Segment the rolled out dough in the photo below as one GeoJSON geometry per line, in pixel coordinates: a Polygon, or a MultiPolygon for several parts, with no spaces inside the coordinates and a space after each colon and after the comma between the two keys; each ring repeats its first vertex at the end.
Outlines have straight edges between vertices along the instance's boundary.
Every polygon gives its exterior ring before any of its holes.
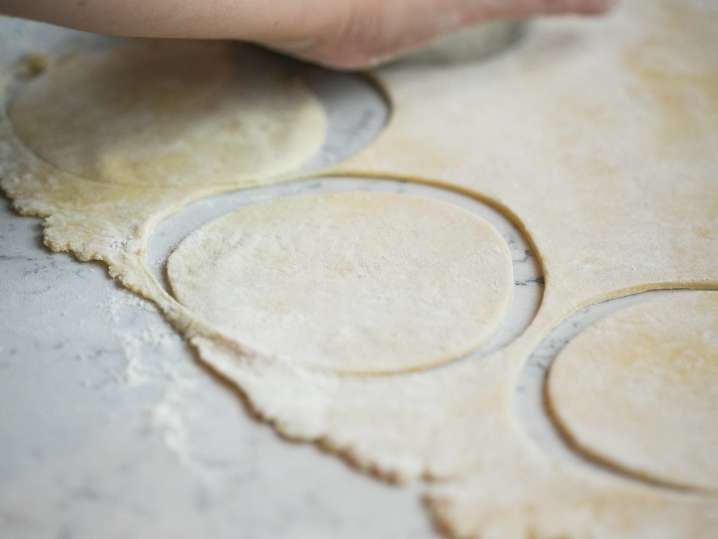
{"type": "Polygon", "coordinates": [[[267,53],[255,49],[234,47],[219,43],[185,42],[141,42],[104,51],[78,54],[52,64],[49,70],[22,87],[9,108],[9,116],[17,136],[40,157],[58,168],[90,180],[127,184],[180,186],[218,184],[235,184],[297,170],[304,161],[318,150],[324,138],[325,118],[319,100],[280,62],[267,61],[267,53]]]}
{"type": "Polygon", "coordinates": [[[718,349],[718,292],[690,292],[646,302],[624,310],[595,324],[568,344],[550,370],[548,392],[553,412],[567,434],[586,452],[615,465],[661,481],[718,492],[718,349]]]}
{"type": "MultiPolygon", "coordinates": [[[[248,343],[229,343],[163,290],[143,261],[151,226],[167,214],[211,192],[281,179],[265,159],[256,166],[241,160],[237,175],[224,176],[210,164],[226,155],[221,143],[206,144],[202,168],[181,168],[170,157],[137,176],[124,157],[142,154],[143,147],[131,146],[121,129],[98,147],[85,130],[70,127],[78,112],[116,121],[116,104],[99,98],[80,111],[69,96],[40,92],[49,82],[37,79],[37,96],[19,94],[11,111],[14,123],[0,113],[0,184],[21,212],[45,217],[44,239],[53,250],[73,251],[80,259],[101,259],[125,286],[153,300],[177,328],[196,345],[203,360],[240,387],[258,414],[280,431],[299,439],[318,441],[367,470],[406,480],[424,477],[446,479],[442,486],[430,487],[429,506],[443,528],[458,537],[504,538],[713,539],[718,535],[718,504],[715,497],[682,497],[667,489],[602,474],[535,450],[512,415],[512,397],[520,365],[559,322],[582,306],[637,291],[671,287],[718,288],[717,182],[718,55],[718,13],[708,0],[634,0],[623,3],[604,21],[568,18],[538,21],[512,50],[483,63],[462,57],[384,67],[376,72],[394,107],[388,127],[372,145],[324,174],[335,176],[394,177],[436,183],[490,202],[524,230],[543,266],[546,283],[541,309],[528,329],[510,345],[477,360],[455,362],[443,368],[391,376],[337,376],[288,364],[254,351],[248,343]],[[40,113],[68,120],[51,134],[23,134],[20,109],[32,98],[40,113]],[[92,157],[77,159],[60,151],[62,171],[36,158],[29,149],[52,163],[54,145],[92,157]],[[72,114],[44,109],[74,107],[72,114]],[[51,141],[40,146],[31,139],[35,136],[51,141]]],[[[201,130],[222,124],[224,116],[201,106],[188,124],[201,130]]],[[[159,113],[173,102],[156,99],[147,113],[169,127],[185,119],[159,113]]],[[[244,52],[237,73],[259,77],[255,53],[244,52]]],[[[279,143],[271,154],[288,171],[291,153],[279,143]]],[[[231,107],[262,123],[242,102],[261,98],[249,93],[231,107]]],[[[302,122],[289,140],[308,136],[302,122]]],[[[116,53],[108,50],[96,53],[111,62],[116,53]]],[[[276,64],[262,63],[262,69],[285,71],[276,64]]],[[[263,89],[271,94],[281,91],[269,84],[263,89]]],[[[188,84],[183,92],[204,90],[188,84]]]]}
{"type": "Polygon", "coordinates": [[[353,192],[290,197],[243,208],[210,224],[187,237],[169,259],[168,272],[172,287],[179,300],[200,318],[268,355],[344,371],[369,372],[411,369],[445,362],[475,348],[497,327],[511,300],[513,284],[511,257],[504,239],[485,220],[450,204],[422,197],[382,193],[353,192]]]}

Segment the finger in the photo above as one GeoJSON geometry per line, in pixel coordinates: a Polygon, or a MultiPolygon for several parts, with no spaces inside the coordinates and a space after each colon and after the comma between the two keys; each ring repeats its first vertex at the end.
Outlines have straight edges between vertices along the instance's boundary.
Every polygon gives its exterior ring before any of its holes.
{"type": "Polygon", "coordinates": [[[353,0],[347,3],[347,9],[337,12],[329,27],[325,27],[320,33],[300,41],[280,42],[274,41],[270,45],[300,57],[333,67],[348,69],[367,67],[381,63],[424,44],[439,36],[468,25],[491,19],[502,18],[523,18],[536,15],[553,14],[597,14],[605,12],[614,4],[615,0],[454,0],[413,0],[401,2],[386,2],[382,0],[353,0]]]}
{"type": "Polygon", "coordinates": [[[262,43],[303,58],[335,67],[352,68],[374,65],[427,42],[436,37],[466,25],[493,18],[517,18],[540,14],[571,13],[587,14],[603,12],[612,4],[612,0],[337,0],[330,2],[323,0],[275,0],[271,2],[263,0],[52,0],[0,0],[0,10],[12,14],[96,32],[128,36],[242,39],[262,43]]]}

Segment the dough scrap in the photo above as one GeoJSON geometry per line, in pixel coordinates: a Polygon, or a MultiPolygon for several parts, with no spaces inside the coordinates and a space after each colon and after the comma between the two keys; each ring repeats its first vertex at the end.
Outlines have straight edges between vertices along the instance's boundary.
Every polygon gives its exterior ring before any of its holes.
{"type": "Polygon", "coordinates": [[[65,171],[93,181],[152,186],[181,186],[215,184],[245,184],[260,177],[270,177],[297,170],[306,160],[318,151],[324,139],[325,117],[318,99],[280,63],[267,61],[266,52],[218,43],[188,42],[173,43],[139,42],[105,51],[77,54],[57,63],[43,76],[36,77],[19,90],[9,109],[9,116],[17,136],[42,159],[65,171]]]}
{"type": "Polygon", "coordinates": [[[513,281],[511,258],[505,241],[488,222],[448,203],[413,196],[382,193],[354,192],[290,197],[245,207],[202,228],[186,238],[168,260],[168,274],[175,296],[197,316],[230,335],[273,357],[343,371],[372,372],[414,369],[446,362],[475,348],[496,329],[511,300],[513,281]]]}
{"type": "Polygon", "coordinates": [[[568,344],[551,367],[548,384],[548,394],[555,417],[573,441],[590,454],[615,465],[664,482],[718,492],[718,462],[716,455],[718,438],[718,292],[696,292],[678,294],[625,309],[593,325],[568,344]]]}

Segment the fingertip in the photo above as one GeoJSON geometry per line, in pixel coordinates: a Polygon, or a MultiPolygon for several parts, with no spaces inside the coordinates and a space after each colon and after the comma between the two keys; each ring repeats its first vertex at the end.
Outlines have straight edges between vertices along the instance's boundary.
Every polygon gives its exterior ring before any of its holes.
{"type": "Polygon", "coordinates": [[[576,3],[575,9],[573,11],[580,14],[591,15],[596,15],[609,12],[618,2],[620,0],[581,0],[576,3]]]}

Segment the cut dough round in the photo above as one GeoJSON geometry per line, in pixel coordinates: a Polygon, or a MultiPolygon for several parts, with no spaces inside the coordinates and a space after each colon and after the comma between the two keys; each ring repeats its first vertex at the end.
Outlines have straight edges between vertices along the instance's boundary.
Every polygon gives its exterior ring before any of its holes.
{"type": "Polygon", "coordinates": [[[557,420],[579,447],[591,455],[643,476],[684,486],[718,490],[718,420],[718,292],[690,292],[680,293],[631,307],[595,324],[568,344],[551,368],[548,389],[550,401],[557,420]]]}
{"type": "Polygon", "coordinates": [[[378,372],[414,369],[449,361],[478,346],[498,325],[512,297],[513,275],[510,253],[504,241],[488,222],[451,204],[415,196],[381,193],[352,192],[289,197],[246,207],[206,225],[186,238],[168,260],[168,274],[175,296],[198,316],[232,337],[263,352],[295,362],[351,372],[378,372]]]}
{"type": "Polygon", "coordinates": [[[46,74],[27,83],[12,102],[9,111],[16,135],[39,157],[60,169],[91,180],[128,184],[172,186],[259,182],[273,176],[296,169],[320,148],[325,134],[325,117],[320,102],[292,73],[287,64],[259,50],[219,43],[145,41],[72,57],[51,67],[46,74]]]}

